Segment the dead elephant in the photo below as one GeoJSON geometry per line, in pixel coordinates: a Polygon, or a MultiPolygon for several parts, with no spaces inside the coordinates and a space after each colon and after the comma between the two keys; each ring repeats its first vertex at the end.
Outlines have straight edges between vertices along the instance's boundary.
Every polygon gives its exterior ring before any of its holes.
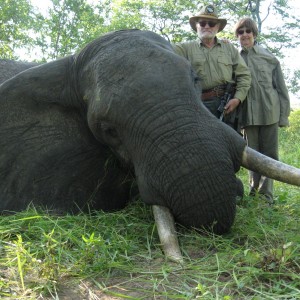
{"type": "MultiPolygon", "coordinates": [[[[91,42],[78,54],[28,69],[2,84],[0,88],[0,198],[0,211],[15,211],[24,209],[31,203],[59,212],[73,212],[103,209],[108,211],[123,208],[129,200],[132,173],[137,183],[141,197],[144,202],[155,207],[155,216],[161,214],[160,206],[168,208],[177,222],[189,227],[211,227],[217,233],[223,233],[229,230],[234,221],[236,209],[235,201],[237,190],[236,173],[242,165],[278,180],[300,185],[299,170],[294,168],[290,173],[288,166],[284,166],[284,171],[277,171],[280,165],[245,147],[245,141],[230,128],[218,120],[207,111],[199,98],[201,87],[188,61],[174,53],[170,44],[161,37],[149,31],[125,30],[107,34],[91,42]]],[[[158,225],[160,235],[163,240],[165,226],[158,225]]],[[[162,241],[165,246],[171,243],[167,232],[167,242],[162,241]]],[[[166,254],[176,257],[170,251],[165,247],[166,254]]]]}

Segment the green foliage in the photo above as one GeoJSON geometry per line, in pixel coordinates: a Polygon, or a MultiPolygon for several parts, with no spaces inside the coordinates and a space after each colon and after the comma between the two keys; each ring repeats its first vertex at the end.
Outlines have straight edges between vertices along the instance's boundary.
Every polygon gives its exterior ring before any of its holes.
{"type": "Polygon", "coordinates": [[[299,137],[300,129],[300,110],[293,111],[289,119],[290,123],[290,126],[280,130],[280,149],[279,155],[280,153],[280,159],[287,163],[299,168],[300,168],[300,150],[297,141],[299,137]]]}
{"type": "Polygon", "coordinates": [[[195,1],[175,0],[168,0],[164,1],[149,1],[148,4],[149,4],[148,9],[149,11],[147,20],[148,28],[149,29],[160,34],[170,41],[174,42],[178,42],[185,38],[188,40],[194,38],[195,36],[190,27],[188,20],[191,12],[198,10],[198,5],[195,1]]]}
{"type": "Polygon", "coordinates": [[[300,70],[297,70],[293,72],[291,77],[288,80],[287,84],[288,90],[292,93],[298,93],[296,92],[300,91],[300,70]]]}
{"type": "Polygon", "coordinates": [[[59,57],[63,57],[81,48],[83,44],[91,41],[94,37],[104,32],[101,29],[104,22],[104,18],[98,15],[102,12],[100,7],[96,10],[84,0],[66,0],[62,1],[56,0],[52,0],[52,6],[49,10],[49,16],[42,18],[40,24],[39,37],[36,39],[43,42],[39,44],[43,53],[48,53],[50,59],[55,59],[59,57]]]}
{"type": "MultiPolygon", "coordinates": [[[[54,291],[58,283],[66,277],[74,276],[82,278],[95,276],[101,274],[109,274],[112,269],[131,264],[131,257],[141,247],[145,247],[147,240],[139,235],[147,234],[151,225],[146,225],[147,221],[139,228],[135,228],[135,216],[131,217],[131,224],[129,224],[124,215],[119,213],[113,214],[99,213],[95,215],[89,215],[58,217],[53,217],[44,212],[39,212],[33,208],[10,217],[5,217],[0,221],[1,237],[0,249],[1,253],[0,264],[0,278],[4,285],[0,289],[0,295],[4,296],[4,290],[13,283],[15,293],[22,293],[32,284],[36,286],[32,292],[36,291],[45,292],[54,291]],[[137,233],[136,239],[131,238],[137,233]],[[9,269],[9,277],[6,270],[9,269]]],[[[146,209],[141,207],[136,212],[141,211],[146,209]]],[[[127,213],[128,218],[131,214],[129,209],[127,213]]]]}
{"type": "Polygon", "coordinates": [[[112,6],[111,21],[109,27],[109,31],[125,29],[146,29],[146,25],[143,22],[142,10],[144,6],[143,0],[138,1],[136,0],[122,0],[120,1],[115,1],[112,6]]]}
{"type": "Polygon", "coordinates": [[[28,31],[32,26],[35,15],[32,10],[32,6],[28,2],[27,0],[8,0],[0,2],[0,57],[5,58],[15,58],[15,54],[14,51],[19,47],[27,47],[33,44],[33,40],[28,36],[28,31]]]}

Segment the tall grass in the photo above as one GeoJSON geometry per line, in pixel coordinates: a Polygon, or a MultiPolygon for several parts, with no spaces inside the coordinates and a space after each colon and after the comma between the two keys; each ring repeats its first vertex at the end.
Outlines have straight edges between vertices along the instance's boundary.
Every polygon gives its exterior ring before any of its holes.
{"type": "MultiPolygon", "coordinates": [[[[108,214],[100,212],[94,215],[85,215],[56,217],[32,207],[25,211],[9,216],[1,216],[0,224],[0,298],[7,299],[225,299],[300,299],[300,197],[299,188],[275,182],[276,204],[271,207],[259,199],[246,197],[238,204],[235,224],[229,234],[222,236],[217,236],[207,232],[200,235],[194,231],[178,227],[179,240],[185,260],[183,266],[166,261],[162,252],[150,208],[139,201],[133,203],[122,211],[108,214]]],[[[286,163],[300,167],[300,111],[294,111],[290,117],[291,125],[288,129],[280,129],[280,159],[286,163]]],[[[247,187],[247,171],[243,169],[238,173],[247,187]]]]}

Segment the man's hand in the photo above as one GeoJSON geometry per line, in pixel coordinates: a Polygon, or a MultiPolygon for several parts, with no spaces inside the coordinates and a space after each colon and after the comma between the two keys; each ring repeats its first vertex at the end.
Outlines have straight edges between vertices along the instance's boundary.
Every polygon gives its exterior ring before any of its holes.
{"type": "Polygon", "coordinates": [[[227,104],[225,105],[224,110],[225,110],[224,112],[225,116],[227,114],[229,114],[235,110],[238,105],[239,105],[241,101],[237,98],[232,98],[234,99],[229,100],[227,104]]]}

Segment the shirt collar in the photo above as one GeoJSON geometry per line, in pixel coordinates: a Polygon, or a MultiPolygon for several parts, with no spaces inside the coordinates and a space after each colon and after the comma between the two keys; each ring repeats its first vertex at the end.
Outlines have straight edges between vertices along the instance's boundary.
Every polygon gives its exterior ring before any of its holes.
{"type": "MultiPolygon", "coordinates": [[[[217,37],[213,38],[215,39],[215,45],[217,45],[221,44],[221,42],[217,37]]],[[[202,41],[200,38],[199,41],[200,46],[203,45],[202,41]]]]}
{"type": "Polygon", "coordinates": [[[248,48],[240,46],[240,52],[244,52],[247,53],[252,50],[257,53],[258,51],[258,45],[256,41],[254,41],[254,45],[250,48],[248,48]]]}

